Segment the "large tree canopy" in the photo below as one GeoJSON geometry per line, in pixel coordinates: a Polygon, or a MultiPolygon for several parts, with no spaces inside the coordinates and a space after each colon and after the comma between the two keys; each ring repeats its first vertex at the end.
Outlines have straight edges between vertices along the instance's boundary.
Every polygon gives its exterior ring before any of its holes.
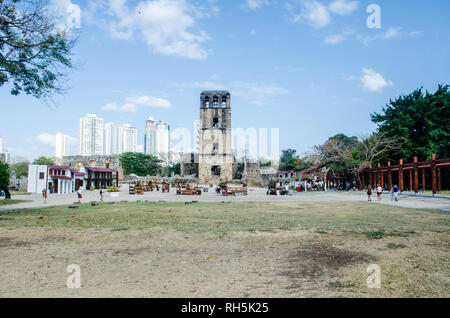
{"type": "Polygon", "coordinates": [[[64,90],[60,84],[68,69],[72,68],[71,53],[74,43],[65,32],[57,31],[54,23],[54,19],[49,11],[46,1],[12,0],[0,0],[0,86],[8,83],[12,84],[11,95],[17,95],[24,92],[37,98],[48,97],[55,93],[60,93],[64,90]]]}
{"type": "Polygon", "coordinates": [[[296,150],[294,149],[288,149],[286,150],[282,150],[282,153],[280,159],[279,169],[283,171],[291,171],[296,169],[296,163],[299,157],[296,154],[296,150]]]}
{"type": "Polygon", "coordinates": [[[55,162],[51,159],[42,156],[32,162],[34,163],[32,164],[37,165],[55,165],[55,162]]]}
{"type": "Polygon", "coordinates": [[[401,141],[397,138],[387,137],[380,133],[361,138],[351,137],[341,134],[335,136],[331,138],[323,144],[315,146],[315,152],[311,157],[317,162],[314,166],[337,175],[353,175],[358,181],[360,172],[371,165],[389,158],[391,153],[395,151],[401,147],[401,141]]]}
{"type": "Polygon", "coordinates": [[[414,156],[418,156],[420,160],[429,160],[431,155],[435,152],[438,158],[450,157],[450,94],[448,85],[444,86],[440,85],[434,94],[428,92],[424,93],[419,89],[408,95],[401,96],[394,100],[384,107],[381,113],[377,113],[371,114],[372,121],[378,124],[378,132],[388,137],[401,138],[403,141],[403,147],[398,149],[391,154],[391,158],[396,160],[403,159],[411,163],[414,156]]]}
{"type": "Polygon", "coordinates": [[[28,167],[30,163],[27,161],[23,161],[25,162],[14,163],[16,164],[11,164],[10,167],[11,171],[15,171],[16,175],[17,178],[24,177],[28,177],[28,167]]]}
{"type": "Polygon", "coordinates": [[[156,157],[152,155],[140,153],[123,153],[120,157],[121,162],[124,170],[124,174],[127,175],[134,174],[139,176],[156,175],[160,170],[160,160],[156,157]]]}

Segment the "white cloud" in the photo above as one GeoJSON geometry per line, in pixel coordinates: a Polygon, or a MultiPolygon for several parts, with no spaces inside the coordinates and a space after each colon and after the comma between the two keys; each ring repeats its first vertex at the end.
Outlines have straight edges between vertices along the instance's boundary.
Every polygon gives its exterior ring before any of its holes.
{"type": "Polygon", "coordinates": [[[250,9],[254,11],[260,9],[264,6],[269,4],[269,1],[267,0],[246,0],[246,5],[245,3],[244,7],[250,9]]]}
{"type": "Polygon", "coordinates": [[[270,84],[255,82],[232,82],[232,94],[245,99],[255,105],[262,106],[268,103],[269,98],[281,95],[288,93],[288,90],[275,84],[270,84]]]}
{"type": "Polygon", "coordinates": [[[342,16],[351,14],[352,13],[359,7],[359,2],[357,1],[340,0],[336,0],[331,3],[330,3],[328,7],[330,11],[337,14],[342,16]]]}
{"type": "Polygon", "coordinates": [[[201,82],[197,82],[180,84],[176,84],[176,86],[183,87],[193,87],[198,88],[204,90],[223,90],[227,88],[226,86],[216,82],[212,81],[205,81],[201,82]]]}
{"type": "Polygon", "coordinates": [[[102,107],[101,110],[106,111],[116,111],[130,113],[136,113],[138,110],[136,104],[126,103],[124,105],[120,106],[114,103],[109,103],[102,107]]]}
{"type": "Polygon", "coordinates": [[[346,38],[344,35],[340,34],[332,34],[334,35],[329,35],[324,39],[325,44],[332,45],[338,44],[344,42],[346,38]]]}
{"type": "Polygon", "coordinates": [[[317,1],[309,1],[303,3],[303,7],[301,13],[297,15],[295,15],[292,21],[295,23],[300,21],[308,23],[311,26],[315,28],[321,28],[326,26],[330,24],[331,20],[330,15],[326,6],[321,3],[317,1]]]}
{"type": "Polygon", "coordinates": [[[35,141],[43,145],[50,146],[54,147],[56,143],[56,135],[54,135],[47,133],[41,133],[35,137],[35,141]]]}
{"type": "Polygon", "coordinates": [[[300,14],[294,14],[291,20],[293,23],[302,22],[307,24],[315,28],[322,28],[328,26],[331,22],[332,19],[331,14],[336,14],[342,16],[350,15],[352,13],[359,7],[359,1],[345,0],[335,0],[328,4],[322,1],[312,0],[303,0],[299,1],[286,2],[285,6],[291,13],[295,11],[300,3],[300,14]]]}
{"type": "Polygon", "coordinates": [[[394,38],[400,35],[400,28],[392,28],[392,27],[388,29],[386,33],[382,34],[381,37],[383,39],[389,39],[394,38]]]}
{"type": "Polygon", "coordinates": [[[127,97],[126,100],[128,103],[135,104],[147,107],[164,108],[169,108],[172,106],[170,101],[161,98],[157,98],[152,96],[137,96],[135,97],[127,97]]]}
{"type": "Polygon", "coordinates": [[[363,68],[362,71],[363,71],[363,75],[361,79],[360,80],[363,88],[371,92],[379,92],[384,88],[389,86],[393,86],[393,82],[389,80],[385,80],[383,76],[372,69],[368,68],[363,68]]]}
{"type": "Polygon", "coordinates": [[[49,4],[49,8],[56,20],[56,29],[60,31],[69,31],[77,28],[81,28],[81,19],[82,11],[79,5],[73,4],[71,0],[50,0],[49,4]]]}
{"type": "Polygon", "coordinates": [[[420,35],[424,32],[422,31],[411,31],[413,32],[409,32],[409,36],[411,37],[415,37],[420,35]]]}
{"type": "Polygon", "coordinates": [[[183,57],[193,59],[203,59],[208,57],[209,52],[202,47],[202,44],[210,39],[208,35],[203,31],[194,32],[190,30],[195,26],[196,19],[205,16],[195,7],[190,5],[187,0],[148,0],[139,2],[134,8],[127,5],[126,0],[110,0],[107,11],[111,19],[104,23],[111,36],[117,38],[127,40],[136,36],[142,38],[155,53],[170,56],[183,57]]]}
{"type": "Polygon", "coordinates": [[[164,99],[151,96],[147,96],[138,96],[126,97],[124,105],[120,106],[115,103],[109,103],[103,106],[100,110],[107,111],[116,111],[128,113],[134,113],[138,112],[139,106],[147,107],[162,108],[170,108],[172,105],[170,101],[164,99]]]}
{"type": "Polygon", "coordinates": [[[395,27],[391,27],[385,32],[380,33],[373,36],[366,36],[358,35],[357,38],[359,41],[366,45],[369,45],[371,41],[372,42],[376,40],[387,40],[395,38],[401,35],[401,31],[400,33],[401,28],[395,27]]]}
{"type": "MultiPolygon", "coordinates": [[[[56,136],[57,134],[42,133],[31,139],[29,141],[38,143],[45,146],[55,147],[56,143],[56,136]]],[[[77,138],[65,135],[68,139],[69,141],[69,145],[73,145],[77,143],[77,138]]]]}

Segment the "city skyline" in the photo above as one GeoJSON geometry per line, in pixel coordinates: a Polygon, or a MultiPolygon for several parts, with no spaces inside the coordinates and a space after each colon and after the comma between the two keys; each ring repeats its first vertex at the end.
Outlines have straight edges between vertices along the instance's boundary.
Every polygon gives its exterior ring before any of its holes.
{"type": "MultiPolygon", "coordinates": [[[[65,156],[71,156],[75,155],[84,156],[107,155],[119,155],[126,152],[138,152],[150,154],[157,156],[163,159],[169,159],[172,152],[170,145],[170,125],[162,119],[157,121],[150,117],[146,120],[146,125],[144,129],[144,146],[138,144],[139,129],[128,124],[104,123],[104,119],[99,117],[95,114],[87,114],[79,119],[79,124],[78,139],[69,136],[59,132],[55,135],[54,152],[52,157],[61,159],[65,156]],[[148,125],[149,121],[153,123],[151,139],[148,140],[148,125]],[[77,152],[70,151],[72,144],[77,144],[77,152]],[[149,148],[150,151],[146,151],[146,143],[149,148]]],[[[0,150],[4,142],[0,137],[0,150]]],[[[46,136],[50,139],[53,136],[46,136]]]]}

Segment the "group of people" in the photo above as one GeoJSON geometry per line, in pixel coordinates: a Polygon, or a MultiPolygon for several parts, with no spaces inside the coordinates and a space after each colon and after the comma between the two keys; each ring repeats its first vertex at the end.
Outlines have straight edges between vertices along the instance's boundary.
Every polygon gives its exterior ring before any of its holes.
{"type": "MultiPolygon", "coordinates": [[[[83,191],[83,187],[81,187],[77,190],[76,194],[77,193],[78,202],[81,203],[81,202],[83,195],[82,196],[83,191]]],[[[47,190],[45,187],[42,191],[42,195],[43,197],[44,203],[47,203],[47,199],[48,195],[47,190]]],[[[100,199],[100,201],[103,201],[103,196],[104,194],[103,189],[100,189],[99,193],[100,199]]]]}
{"type": "MultiPolygon", "coordinates": [[[[391,200],[394,201],[398,201],[398,197],[400,193],[399,187],[396,185],[394,185],[391,189],[391,200]]],[[[376,193],[378,201],[380,201],[382,200],[383,188],[378,184],[376,188],[376,193]]],[[[371,202],[372,200],[372,190],[371,186],[369,186],[367,191],[368,201],[371,202]]]]}

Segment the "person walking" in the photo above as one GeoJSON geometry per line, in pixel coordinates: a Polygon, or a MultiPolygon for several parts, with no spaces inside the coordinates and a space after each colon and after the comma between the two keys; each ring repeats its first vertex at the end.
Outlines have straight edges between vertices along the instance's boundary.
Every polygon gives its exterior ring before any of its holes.
{"type": "Polygon", "coordinates": [[[373,201],[371,199],[372,194],[372,190],[371,186],[369,186],[367,191],[368,201],[369,202],[373,201]]]}
{"type": "Polygon", "coordinates": [[[391,191],[391,201],[394,201],[395,196],[394,187],[395,186],[392,186],[391,191]]]}
{"type": "Polygon", "coordinates": [[[100,194],[100,201],[104,202],[103,201],[103,189],[100,189],[99,196],[100,194]]]}
{"type": "Polygon", "coordinates": [[[399,191],[400,193],[398,186],[396,185],[395,184],[393,188],[394,196],[394,200],[397,201],[398,201],[399,191]]]}
{"type": "Polygon", "coordinates": [[[82,195],[82,191],[83,193],[82,187],[80,187],[77,192],[77,196],[78,196],[79,203],[81,203],[82,195]]]}
{"type": "Polygon", "coordinates": [[[383,190],[381,186],[378,184],[377,187],[377,197],[380,202],[382,199],[382,194],[383,190]]]}
{"type": "Polygon", "coordinates": [[[42,192],[44,203],[47,203],[47,190],[45,187],[42,191],[42,192]]]}

